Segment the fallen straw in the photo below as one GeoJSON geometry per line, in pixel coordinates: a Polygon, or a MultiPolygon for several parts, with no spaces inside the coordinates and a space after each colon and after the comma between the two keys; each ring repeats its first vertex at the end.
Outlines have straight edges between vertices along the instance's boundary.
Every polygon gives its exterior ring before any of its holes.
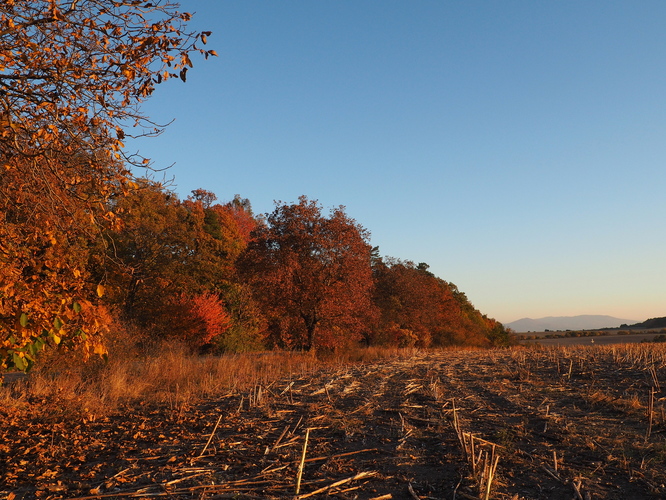
{"type": "Polygon", "coordinates": [[[582,495],[581,493],[581,489],[582,481],[580,480],[576,480],[571,483],[574,489],[574,491],[578,500],[584,500],[582,495]]]}
{"type": "Polygon", "coordinates": [[[377,472],[372,471],[370,472],[361,472],[352,477],[346,478],[335,482],[331,484],[308,493],[298,496],[299,500],[313,496],[322,493],[329,491],[332,489],[347,483],[353,481],[376,476],[377,472]]]}
{"type": "Polygon", "coordinates": [[[204,454],[207,448],[210,444],[213,438],[222,418],[223,414],[220,414],[220,415],[210,436],[206,444],[202,450],[199,456],[200,458],[204,454]]]}
{"type": "Polygon", "coordinates": [[[285,435],[289,429],[290,425],[287,425],[284,429],[282,433],[279,437],[275,444],[273,445],[272,449],[267,448],[266,450],[266,454],[271,451],[275,451],[285,435]]]}
{"type": "Polygon", "coordinates": [[[408,483],[408,491],[413,500],[421,500],[420,498],[415,492],[411,483],[412,482],[408,483]]]}
{"type": "Polygon", "coordinates": [[[646,431],[645,440],[647,442],[651,435],[653,423],[654,405],[654,400],[655,388],[654,386],[650,388],[647,411],[648,421],[648,426],[646,431]]]}
{"type": "Polygon", "coordinates": [[[307,428],[306,431],[303,449],[300,464],[298,470],[295,494],[298,496],[300,492],[300,488],[302,476],[304,468],[305,461],[309,436],[310,428],[307,428]]]}

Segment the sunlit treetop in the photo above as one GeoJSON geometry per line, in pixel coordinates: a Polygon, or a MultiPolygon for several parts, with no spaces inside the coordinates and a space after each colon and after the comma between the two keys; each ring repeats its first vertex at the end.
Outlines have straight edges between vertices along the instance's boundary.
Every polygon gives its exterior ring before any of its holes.
{"type": "MultiPolygon", "coordinates": [[[[192,15],[178,11],[178,4],[160,1],[148,2],[128,0],[5,0],[0,5],[0,146],[4,154],[32,157],[87,144],[87,149],[110,148],[121,158],[124,136],[159,132],[157,127],[141,114],[138,105],[153,92],[157,84],[174,77],[185,80],[188,68],[192,67],[191,53],[200,52],[205,58],[216,53],[202,48],[210,32],[194,33],[187,30],[186,24],[192,15]],[[138,132],[128,132],[135,125],[138,132]]],[[[125,158],[144,164],[144,158],[125,158]]]]}

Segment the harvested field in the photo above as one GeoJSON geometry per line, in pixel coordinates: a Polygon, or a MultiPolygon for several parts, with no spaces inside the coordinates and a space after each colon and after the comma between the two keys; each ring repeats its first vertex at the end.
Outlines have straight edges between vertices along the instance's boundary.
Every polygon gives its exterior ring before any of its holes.
{"type": "Polygon", "coordinates": [[[666,497],[666,345],[634,345],[430,352],[371,363],[324,368],[309,375],[287,378],[205,400],[135,404],[107,416],[59,413],[55,400],[28,408],[20,405],[3,407],[0,449],[0,498],[25,499],[167,498],[174,499],[332,497],[346,499],[488,498],[507,499],[637,499],[666,497]]]}
{"type": "Polygon", "coordinates": [[[538,332],[519,334],[519,337],[524,336],[529,337],[521,342],[527,346],[537,344],[544,346],[561,346],[590,345],[594,344],[601,345],[633,343],[637,343],[654,342],[656,338],[665,335],[661,329],[657,331],[633,331],[623,334],[616,331],[604,332],[584,332],[589,334],[587,335],[573,336],[569,336],[565,333],[559,332],[538,332]],[[592,333],[597,335],[589,335],[592,333]]]}

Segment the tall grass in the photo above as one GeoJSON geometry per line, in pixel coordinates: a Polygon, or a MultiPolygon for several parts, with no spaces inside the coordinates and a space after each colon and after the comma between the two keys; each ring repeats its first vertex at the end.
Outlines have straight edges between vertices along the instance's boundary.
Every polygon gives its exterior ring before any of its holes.
{"type": "Polygon", "coordinates": [[[310,353],[277,351],[216,356],[192,354],[186,347],[177,345],[165,345],[151,348],[152,355],[145,355],[135,350],[115,349],[107,363],[97,360],[87,363],[74,363],[70,355],[54,354],[46,356],[27,379],[0,388],[0,404],[5,407],[28,406],[38,407],[48,412],[81,414],[85,416],[97,416],[111,413],[123,405],[161,403],[182,404],[251,390],[259,386],[267,386],[280,379],[304,377],[326,367],[339,369],[344,364],[370,362],[393,357],[414,355],[414,350],[375,348],[350,350],[343,353],[331,353],[317,357],[310,353]]]}
{"type": "MultiPolygon", "coordinates": [[[[6,406],[56,402],[98,412],[112,410],[120,405],[138,402],[158,402],[206,398],[247,391],[259,386],[266,386],[279,379],[303,377],[324,368],[338,369],[346,364],[369,363],[388,358],[411,357],[420,353],[414,349],[382,348],[361,348],[332,353],[320,353],[317,358],[310,353],[278,351],[217,356],[192,354],[186,347],[172,344],[156,346],[140,351],[125,344],[113,348],[108,364],[98,360],[87,363],[76,362],[70,355],[53,353],[40,360],[38,367],[26,380],[0,388],[0,404],[6,406]]],[[[656,379],[658,371],[666,368],[666,344],[626,344],[607,346],[583,346],[514,348],[508,349],[519,366],[529,367],[532,363],[548,360],[558,365],[563,373],[572,368],[579,368],[590,361],[605,361],[613,365],[626,365],[643,368],[656,379]]],[[[486,351],[493,360],[497,351],[486,351]]]]}

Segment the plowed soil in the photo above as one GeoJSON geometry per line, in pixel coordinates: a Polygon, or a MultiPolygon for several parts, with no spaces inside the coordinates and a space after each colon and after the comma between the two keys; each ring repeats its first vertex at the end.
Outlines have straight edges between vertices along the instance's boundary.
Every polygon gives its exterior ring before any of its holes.
{"type": "Polygon", "coordinates": [[[604,347],[423,353],[414,357],[319,371],[311,377],[276,381],[270,385],[205,401],[135,405],[103,418],[73,416],[53,402],[30,408],[0,409],[0,498],[30,499],[164,498],[175,499],[252,498],[294,498],[304,449],[305,458],[299,492],[300,498],[328,496],[345,499],[427,499],[484,498],[453,424],[454,409],[461,429],[495,445],[499,459],[489,498],[507,499],[666,499],[666,424],[664,415],[666,376],[666,346],[631,349],[604,347]]]}

